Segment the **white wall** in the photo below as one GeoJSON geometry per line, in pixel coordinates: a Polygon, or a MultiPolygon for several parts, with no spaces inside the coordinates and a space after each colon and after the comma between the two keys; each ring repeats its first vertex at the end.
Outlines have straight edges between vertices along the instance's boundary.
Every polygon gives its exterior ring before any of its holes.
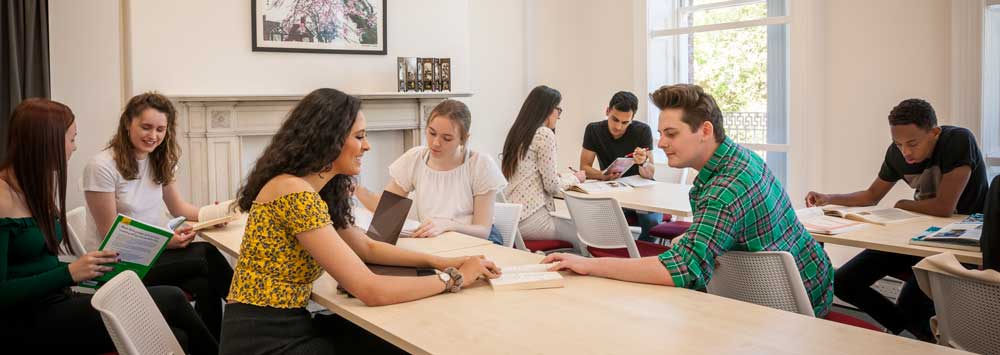
{"type": "MultiPolygon", "coordinates": [[[[851,191],[867,187],[875,178],[891,139],[888,128],[887,116],[892,107],[904,99],[915,97],[926,99],[934,106],[941,124],[950,124],[950,2],[934,0],[889,0],[883,1],[839,0],[825,2],[826,25],[824,29],[827,55],[825,70],[826,84],[825,110],[823,114],[826,149],[822,150],[823,174],[823,189],[827,191],[851,191]]],[[[892,203],[901,198],[912,198],[911,192],[901,182],[885,202],[892,203]]]]}
{"type": "Polygon", "coordinates": [[[131,33],[130,46],[133,93],[154,89],[171,95],[186,94],[304,94],[321,87],[331,87],[354,93],[396,91],[396,56],[433,57],[451,57],[453,65],[453,87],[455,91],[469,91],[470,66],[469,55],[469,2],[465,0],[389,0],[387,6],[387,55],[359,55],[255,52],[251,51],[250,2],[245,0],[213,0],[141,1],[129,0],[130,10],[129,28],[131,33]]]}
{"type": "Polygon", "coordinates": [[[49,5],[50,62],[52,98],[69,106],[75,113],[78,130],[77,144],[78,148],[68,164],[67,207],[71,208],[83,205],[83,198],[77,186],[84,166],[88,160],[104,147],[115,129],[122,105],[122,81],[119,21],[119,4],[115,1],[50,0],[49,5]]]}
{"type": "MultiPolygon", "coordinates": [[[[527,80],[528,86],[547,85],[560,91],[563,98],[561,106],[565,110],[557,127],[557,140],[559,148],[559,166],[577,166],[585,127],[590,122],[604,119],[605,109],[612,95],[619,90],[637,92],[634,79],[636,68],[634,64],[635,52],[633,26],[633,7],[638,1],[590,0],[548,0],[528,2],[529,11],[533,11],[529,46],[526,61],[532,73],[527,80]]],[[[638,118],[645,117],[646,112],[640,112],[638,118]]],[[[644,110],[646,106],[640,104],[640,110],[644,110]]]]}
{"type": "Polygon", "coordinates": [[[396,56],[450,57],[453,61],[453,91],[474,92],[474,97],[461,99],[470,105],[474,117],[472,146],[494,157],[501,151],[506,132],[524,97],[524,1],[410,0],[388,0],[388,52],[386,56],[251,52],[249,0],[196,1],[190,0],[163,2],[124,0],[52,0],[50,4],[53,96],[73,108],[81,125],[78,151],[70,166],[70,191],[67,202],[70,207],[81,206],[84,198],[75,186],[85,161],[101,150],[115,128],[124,101],[135,94],[149,90],[157,90],[168,95],[257,94],[291,95],[303,94],[320,87],[332,87],[354,93],[395,91],[396,56]]]}

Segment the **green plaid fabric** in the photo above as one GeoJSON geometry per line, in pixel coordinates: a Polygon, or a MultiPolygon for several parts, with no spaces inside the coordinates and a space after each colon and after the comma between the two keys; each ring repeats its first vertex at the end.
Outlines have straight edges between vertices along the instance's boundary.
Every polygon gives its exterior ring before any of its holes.
{"type": "Polygon", "coordinates": [[[676,286],[694,289],[704,289],[712,276],[716,257],[730,250],[743,251],[788,251],[794,257],[816,315],[821,317],[826,315],[832,302],[834,272],[827,254],[800,223],[783,188],[758,155],[726,138],[697,176],[690,193],[690,202],[694,216],[692,225],[684,235],[676,239],[672,248],[658,257],[670,273],[676,286]]]}

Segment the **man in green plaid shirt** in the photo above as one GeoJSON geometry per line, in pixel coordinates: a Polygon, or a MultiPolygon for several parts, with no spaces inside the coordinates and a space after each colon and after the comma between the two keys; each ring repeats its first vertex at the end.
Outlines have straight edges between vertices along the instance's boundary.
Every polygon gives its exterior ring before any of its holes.
{"type": "Polygon", "coordinates": [[[660,110],[658,130],[661,136],[658,145],[667,154],[669,166],[676,168],[691,168],[700,171],[689,194],[694,218],[686,234],[676,239],[671,249],[660,255],[635,259],[601,258],[587,258],[561,253],[549,255],[543,262],[560,262],[553,270],[568,269],[578,273],[629,281],[668,285],[703,290],[711,279],[716,263],[714,259],[728,251],[787,251],[793,256],[817,318],[827,315],[833,299],[833,269],[826,253],[799,221],[782,186],[774,177],[761,158],[751,151],[738,145],[724,135],[721,112],[712,97],[696,85],[680,84],[660,88],[649,96],[660,110]]]}

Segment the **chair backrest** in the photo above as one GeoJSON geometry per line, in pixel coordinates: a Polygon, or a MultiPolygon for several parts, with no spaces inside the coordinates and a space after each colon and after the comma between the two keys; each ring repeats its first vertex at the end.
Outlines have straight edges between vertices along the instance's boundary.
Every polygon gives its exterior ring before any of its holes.
{"type": "Polygon", "coordinates": [[[507,247],[513,247],[517,235],[522,205],[509,203],[496,203],[494,207],[494,225],[500,233],[503,239],[503,245],[507,247]]]}
{"type": "Polygon", "coordinates": [[[567,193],[564,197],[569,211],[581,242],[586,245],[594,248],[611,249],[627,248],[630,258],[640,258],[639,252],[620,205],[615,199],[608,197],[596,197],[567,193]]]}
{"type": "MultiPolygon", "coordinates": [[[[939,335],[938,343],[955,348],[981,354],[1000,354],[1000,322],[996,321],[1000,318],[1000,285],[986,283],[976,280],[961,278],[914,267],[914,273],[925,273],[930,286],[936,312],[937,328],[939,335]]],[[[923,277],[917,277],[919,283],[923,277]]]]}
{"type": "Polygon", "coordinates": [[[814,312],[797,267],[791,254],[784,251],[772,251],[752,252],[730,251],[716,258],[717,265],[707,288],[708,293],[742,301],[810,316],[814,316],[814,312]]]}
{"type": "Polygon", "coordinates": [[[68,231],[65,234],[73,248],[79,256],[89,252],[85,248],[82,239],[87,231],[86,222],[87,224],[87,212],[85,207],[81,206],[71,210],[66,214],[68,231]]]}
{"type": "Polygon", "coordinates": [[[183,354],[184,352],[153,300],[139,278],[134,272],[127,270],[117,275],[99,289],[91,299],[92,306],[100,312],[106,328],[119,354],[183,354]]]}

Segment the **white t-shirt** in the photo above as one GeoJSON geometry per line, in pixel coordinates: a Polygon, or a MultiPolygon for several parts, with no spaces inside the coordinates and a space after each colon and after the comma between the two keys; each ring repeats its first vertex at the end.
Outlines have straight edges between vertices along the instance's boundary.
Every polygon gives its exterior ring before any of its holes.
{"type": "Polygon", "coordinates": [[[507,183],[496,163],[487,155],[480,154],[474,151],[467,151],[465,160],[459,167],[446,171],[439,171],[426,166],[430,150],[425,146],[419,146],[410,149],[390,165],[389,173],[394,182],[405,191],[415,193],[414,200],[418,219],[422,221],[433,218],[442,218],[451,219],[464,224],[472,224],[474,209],[474,197],[485,193],[503,188],[507,183]]]}
{"type": "MultiPolygon", "coordinates": [[[[138,165],[137,178],[133,180],[126,180],[119,172],[110,150],[104,150],[92,158],[85,167],[81,181],[82,191],[105,192],[114,192],[116,201],[117,213],[122,214],[147,223],[164,226],[168,220],[167,210],[163,198],[162,186],[154,182],[148,159],[142,160],[137,160],[138,165]]],[[[96,223],[91,212],[91,208],[88,204],[87,225],[85,235],[80,237],[87,251],[96,251],[104,237],[98,235],[96,223]]]]}

